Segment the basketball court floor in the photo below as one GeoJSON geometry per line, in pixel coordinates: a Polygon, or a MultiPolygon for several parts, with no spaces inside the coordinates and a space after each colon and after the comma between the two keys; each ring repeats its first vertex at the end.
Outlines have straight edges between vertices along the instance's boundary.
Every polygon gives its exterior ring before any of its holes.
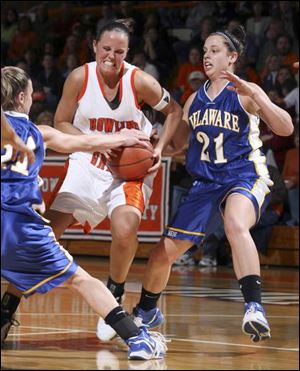
{"type": "MultiPolygon", "coordinates": [[[[272,338],[262,343],[253,343],[242,332],[243,304],[241,295],[232,269],[224,267],[210,268],[194,267],[174,267],[168,286],[160,301],[160,306],[166,318],[165,323],[158,329],[169,339],[167,356],[163,360],[137,361],[127,360],[127,347],[118,339],[103,344],[96,338],[95,329],[98,318],[81,298],[62,286],[45,295],[35,295],[22,302],[17,317],[21,325],[12,328],[1,354],[2,369],[19,370],[179,370],[299,370],[299,339],[298,268],[262,268],[263,286],[263,301],[272,331],[272,338]]],[[[132,267],[128,279],[125,307],[129,312],[138,300],[145,261],[135,261],[132,267]]],[[[103,280],[107,280],[108,260],[100,257],[77,257],[79,264],[93,275],[103,280]]],[[[7,283],[2,280],[1,291],[5,290],[7,283]]]]}

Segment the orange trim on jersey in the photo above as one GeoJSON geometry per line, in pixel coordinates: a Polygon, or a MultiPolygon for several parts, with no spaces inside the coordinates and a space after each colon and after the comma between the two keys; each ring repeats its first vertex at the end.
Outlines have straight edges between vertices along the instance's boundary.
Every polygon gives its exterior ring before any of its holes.
{"type": "Polygon", "coordinates": [[[143,214],[145,206],[144,197],[143,198],[142,188],[143,182],[139,181],[129,181],[131,182],[127,182],[123,185],[123,189],[125,194],[126,205],[128,205],[136,207],[143,214]]]}
{"type": "Polygon", "coordinates": [[[46,206],[46,210],[49,210],[55,198],[65,179],[67,172],[69,164],[69,160],[68,159],[65,163],[64,168],[64,172],[59,179],[51,195],[51,196],[47,202],[45,206],[46,206]]]}
{"type": "Polygon", "coordinates": [[[77,101],[79,101],[83,96],[85,92],[87,87],[89,71],[88,68],[88,64],[86,64],[84,65],[85,73],[84,82],[81,90],[77,98],[77,101]]]}
{"type": "Polygon", "coordinates": [[[135,74],[138,70],[138,68],[135,68],[132,72],[130,80],[133,93],[136,107],[139,109],[141,109],[141,108],[138,102],[137,95],[134,83],[134,78],[135,74]]]}

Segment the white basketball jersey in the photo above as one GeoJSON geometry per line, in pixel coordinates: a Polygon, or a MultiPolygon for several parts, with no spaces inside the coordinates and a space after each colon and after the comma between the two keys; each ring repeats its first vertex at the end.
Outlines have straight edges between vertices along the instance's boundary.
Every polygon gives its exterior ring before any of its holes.
{"type": "Polygon", "coordinates": [[[152,126],[141,110],[138,104],[133,83],[134,79],[134,75],[138,68],[124,61],[121,71],[121,77],[118,91],[119,101],[113,110],[104,96],[104,91],[99,78],[96,66],[96,62],[92,62],[85,65],[85,78],[83,87],[78,100],[78,107],[74,116],[73,125],[86,134],[95,134],[98,132],[110,134],[119,131],[124,128],[141,130],[150,135],[152,126]]]}

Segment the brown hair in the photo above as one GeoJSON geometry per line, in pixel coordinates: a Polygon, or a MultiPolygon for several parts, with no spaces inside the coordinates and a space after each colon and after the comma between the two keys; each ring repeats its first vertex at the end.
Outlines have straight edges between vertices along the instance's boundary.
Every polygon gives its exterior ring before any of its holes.
{"type": "Polygon", "coordinates": [[[30,78],[27,72],[17,67],[9,66],[1,69],[1,101],[2,107],[4,111],[11,110],[16,110],[17,107],[16,98],[21,91],[26,91],[30,78]]]}

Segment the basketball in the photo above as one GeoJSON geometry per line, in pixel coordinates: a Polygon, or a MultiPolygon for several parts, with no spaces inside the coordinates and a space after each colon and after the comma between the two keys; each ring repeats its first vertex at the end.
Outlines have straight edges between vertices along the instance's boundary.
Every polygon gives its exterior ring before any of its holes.
{"type": "Polygon", "coordinates": [[[147,148],[140,145],[136,145],[129,147],[125,147],[120,151],[118,151],[116,156],[112,156],[107,162],[107,166],[111,173],[116,176],[122,179],[127,181],[136,180],[140,180],[146,175],[148,170],[152,166],[154,161],[153,156],[153,148],[150,142],[147,142],[147,148]]]}

